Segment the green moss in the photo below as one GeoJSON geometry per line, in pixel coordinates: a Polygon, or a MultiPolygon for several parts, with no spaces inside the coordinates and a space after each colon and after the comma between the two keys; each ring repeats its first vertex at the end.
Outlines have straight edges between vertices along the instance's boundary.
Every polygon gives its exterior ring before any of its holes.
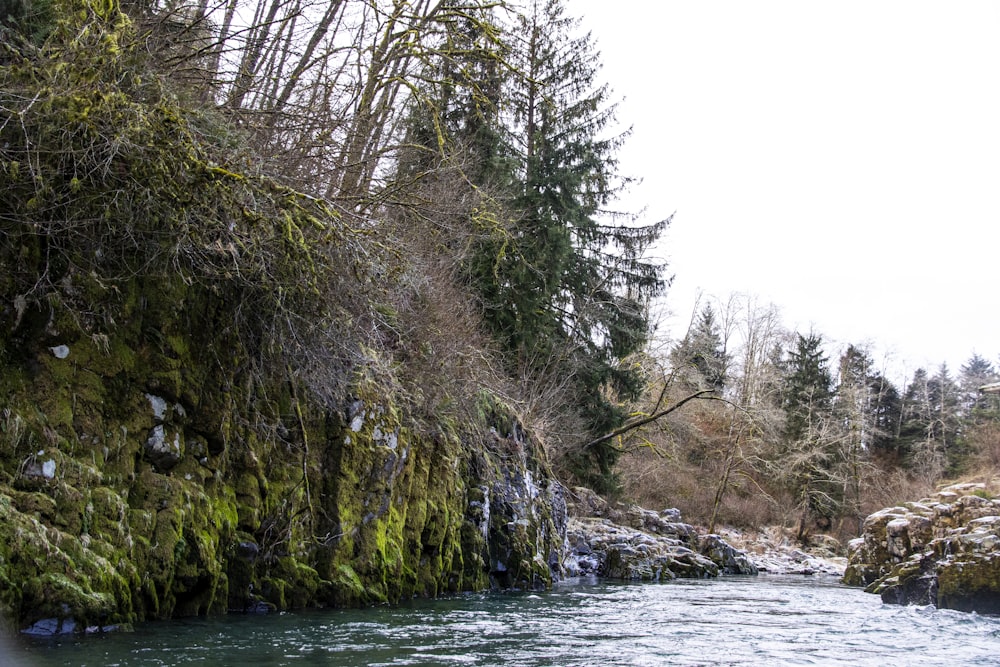
{"type": "Polygon", "coordinates": [[[938,567],[938,606],[943,608],[990,613],[1000,613],[1000,559],[992,558],[960,558],[953,561],[947,561],[938,567]]]}
{"type": "Polygon", "coordinates": [[[117,606],[113,597],[107,593],[90,591],[66,574],[48,572],[36,577],[29,578],[23,585],[23,598],[31,600],[30,617],[37,619],[52,617],[57,618],[72,618],[84,624],[103,623],[114,617],[117,611],[117,606]]]}
{"type": "MultiPolygon", "coordinates": [[[[260,594],[279,609],[321,603],[357,605],[487,586],[486,542],[466,517],[470,501],[484,503],[481,479],[499,475],[499,464],[484,453],[482,472],[468,462],[483,447],[469,432],[514,429],[514,415],[495,395],[479,395],[477,423],[460,425],[454,414],[416,420],[393,368],[397,361],[345,341],[343,351],[326,348],[366,317],[370,294],[374,244],[345,224],[322,202],[233,169],[174,100],[136,79],[138,53],[127,50],[131,28],[115,7],[75,1],[59,5],[84,10],[89,31],[70,29],[77,11],[69,12],[43,55],[4,72],[11,103],[0,109],[0,141],[6,156],[32,155],[32,169],[0,160],[5,188],[0,219],[0,267],[0,302],[15,305],[0,314],[0,395],[11,397],[0,421],[0,602],[22,623],[50,610],[61,596],[81,618],[105,616],[131,620],[242,609],[260,594]],[[349,378],[331,363],[322,401],[297,379],[304,360],[342,354],[343,359],[367,361],[349,378]],[[179,459],[154,467],[145,452],[149,431],[160,423],[185,444],[179,459]],[[147,393],[170,402],[170,415],[154,417],[147,393]],[[35,474],[30,466],[53,461],[56,475],[35,474]],[[297,344],[315,339],[323,342],[319,355],[297,344]],[[67,344],[70,354],[60,360],[49,348],[67,344]],[[111,136],[118,150],[103,150],[111,136]],[[341,413],[338,399],[354,405],[341,413]]],[[[534,533],[517,538],[515,562],[536,575],[534,533]]]]}
{"type": "Polygon", "coordinates": [[[294,558],[287,556],[279,559],[275,565],[270,571],[270,576],[264,579],[262,589],[266,600],[280,609],[298,609],[314,604],[321,584],[318,574],[314,569],[294,558]]]}
{"type": "Polygon", "coordinates": [[[38,520],[43,519],[51,523],[55,519],[57,511],[57,506],[55,500],[50,496],[44,493],[36,492],[24,492],[14,491],[10,494],[14,505],[19,512],[29,515],[38,520]]]}

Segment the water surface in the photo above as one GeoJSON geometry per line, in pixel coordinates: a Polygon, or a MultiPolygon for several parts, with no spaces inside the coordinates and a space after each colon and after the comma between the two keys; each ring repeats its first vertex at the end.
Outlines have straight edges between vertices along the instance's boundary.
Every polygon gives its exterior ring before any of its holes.
{"type": "Polygon", "coordinates": [[[105,666],[227,665],[231,666],[486,665],[534,666],[557,665],[1000,665],[1000,618],[931,608],[884,606],[878,597],[842,586],[831,579],[764,575],[648,584],[582,580],[566,582],[546,593],[478,594],[435,600],[418,600],[396,607],[186,620],[143,624],[134,632],[91,637],[22,642],[15,647],[20,664],[41,667],[52,665],[105,666]]]}

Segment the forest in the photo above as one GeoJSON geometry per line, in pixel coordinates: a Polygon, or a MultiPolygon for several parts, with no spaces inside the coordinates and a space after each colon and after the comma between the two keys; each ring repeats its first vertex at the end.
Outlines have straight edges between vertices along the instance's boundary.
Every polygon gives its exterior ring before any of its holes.
{"type": "Polygon", "coordinates": [[[710,527],[788,525],[804,540],[814,531],[854,536],[867,513],[950,479],[990,476],[1000,465],[1000,394],[981,390],[1000,379],[993,362],[975,354],[959,369],[921,369],[896,387],[860,343],[831,358],[822,333],[786,331],[776,309],[742,295],[703,304],[686,333],[665,341],[654,335],[655,307],[669,297],[669,267],[652,253],[671,220],[649,220],[615,206],[635,175],[620,174],[616,155],[629,133],[620,133],[613,88],[601,81],[599,51],[564,0],[20,0],[0,0],[0,182],[4,317],[16,331],[23,318],[58,303],[95,342],[108,341],[130,299],[121,286],[137,273],[180,277],[239,304],[224,333],[254,353],[244,363],[259,376],[292,376],[321,403],[341,390],[349,374],[379,363],[392,369],[414,419],[467,415],[483,388],[504,399],[540,440],[561,480],[653,507],[679,507],[686,518],[710,527]]]}
{"type": "Polygon", "coordinates": [[[778,308],[747,295],[733,295],[726,301],[704,302],[685,335],[648,359],[660,389],[648,394],[640,414],[650,414],[694,396],[699,399],[630,435],[619,469],[627,493],[651,506],[672,502],[708,527],[783,525],[794,529],[804,542],[811,533],[829,533],[845,539],[860,532],[865,517],[882,507],[929,494],[942,481],[991,481],[1000,463],[1000,384],[995,364],[975,353],[954,373],[944,363],[932,369],[919,368],[897,386],[865,344],[848,345],[836,353],[820,332],[793,332],[782,326],[778,308]]]}

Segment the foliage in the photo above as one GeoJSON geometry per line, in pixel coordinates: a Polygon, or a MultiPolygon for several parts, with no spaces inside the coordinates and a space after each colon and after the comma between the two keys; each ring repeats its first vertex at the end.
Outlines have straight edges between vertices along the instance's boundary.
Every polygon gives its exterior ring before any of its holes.
{"type": "Polygon", "coordinates": [[[796,333],[795,349],[788,351],[787,372],[784,389],[783,404],[786,415],[785,437],[787,441],[794,442],[810,436],[810,429],[818,427],[821,419],[830,405],[833,395],[833,381],[828,366],[828,361],[822,348],[822,336],[811,332],[807,337],[796,333]]]}
{"type": "Polygon", "coordinates": [[[696,374],[700,382],[695,381],[695,385],[699,387],[703,383],[721,394],[726,385],[730,359],[721,335],[715,311],[709,303],[702,308],[693,327],[674,349],[671,354],[677,367],[690,367],[696,374]]]}
{"type": "MultiPolygon", "coordinates": [[[[517,69],[508,82],[506,118],[513,119],[494,139],[512,142],[495,153],[512,156],[510,184],[504,198],[512,214],[508,237],[484,237],[469,262],[470,280],[481,296],[487,325],[511,356],[509,367],[533,375],[552,372],[566,379],[567,398],[583,420],[584,442],[620,426],[628,412],[622,403],[637,397],[643,383],[640,372],[622,361],[642,347],[650,331],[648,302],[666,288],[662,265],[644,256],[668,221],[637,227],[628,217],[616,220],[606,209],[625,184],[617,175],[616,152],[624,136],[603,137],[615,119],[607,87],[592,88],[598,68],[597,54],[588,36],[575,37],[577,22],[567,17],[561,1],[534,2],[527,13],[519,17],[510,59],[517,69]]],[[[611,489],[615,449],[603,443],[574,452],[577,472],[596,488],[611,489]]],[[[508,178],[493,178],[502,189],[508,178]]]]}
{"type": "Polygon", "coordinates": [[[32,312],[42,313],[57,303],[90,335],[107,335],[125,318],[139,314],[124,285],[139,274],[151,282],[177,276],[188,286],[201,286],[230,308],[231,319],[222,325],[252,353],[248,363],[282,374],[288,363],[333,353],[341,364],[349,361],[350,348],[336,342],[356,339],[347,330],[366,308],[364,277],[380,270],[372,253],[378,246],[343,223],[326,204],[266,178],[249,176],[240,169],[241,154],[219,144],[219,124],[210,113],[185,110],[165,92],[138,49],[140,43],[128,20],[116,10],[70,2],[58,13],[65,18],[38,54],[27,53],[0,71],[0,187],[5,193],[0,218],[4,250],[0,256],[7,282],[1,286],[15,304],[14,329],[32,312]]]}

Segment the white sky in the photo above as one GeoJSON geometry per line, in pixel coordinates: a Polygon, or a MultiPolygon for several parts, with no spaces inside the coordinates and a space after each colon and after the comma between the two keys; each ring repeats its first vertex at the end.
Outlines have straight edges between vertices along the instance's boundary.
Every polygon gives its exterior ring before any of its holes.
{"type": "Polygon", "coordinates": [[[995,261],[1000,217],[1000,1],[790,0],[567,0],[567,7],[595,37],[604,65],[602,76],[620,99],[619,121],[635,130],[621,154],[623,173],[644,178],[622,203],[630,210],[646,207],[651,220],[677,213],[662,249],[676,278],[666,303],[676,315],[668,324],[675,336],[682,336],[698,291],[723,298],[738,291],[779,306],[785,326],[805,333],[812,329],[834,344],[868,343],[878,361],[888,358],[894,377],[923,365],[932,371],[944,360],[954,375],[974,351],[997,365],[1000,352],[1000,268],[995,261]]]}

